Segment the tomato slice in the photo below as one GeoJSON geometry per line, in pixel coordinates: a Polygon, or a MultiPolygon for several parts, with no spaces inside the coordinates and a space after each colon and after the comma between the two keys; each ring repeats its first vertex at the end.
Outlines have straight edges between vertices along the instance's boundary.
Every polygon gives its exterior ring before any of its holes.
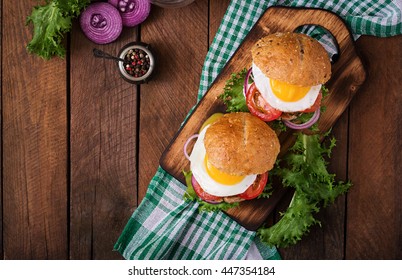
{"type": "Polygon", "coordinates": [[[246,191],[241,194],[237,195],[240,197],[246,200],[250,200],[255,198],[259,196],[263,191],[267,183],[268,179],[268,172],[266,172],[266,173],[258,175],[257,176],[256,180],[254,182],[246,191]]]}
{"type": "Polygon", "coordinates": [[[250,111],[250,113],[256,116],[262,120],[265,121],[271,121],[276,119],[280,117],[282,113],[281,111],[274,108],[265,101],[262,97],[260,93],[255,85],[255,83],[252,83],[248,89],[246,96],[246,103],[250,111]]]}
{"type": "Polygon", "coordinates": [[[311,107],[306,109],[303,111],[301,112],[305,113],[309,113],[314,112],[318,109],[319,109],[321,105],[322,95],[321,91],[320,91],[315,102],[311,107]]]}
{"type": "Polygon", "coordinates": [[[198,197],[203,200],[207,202],[214,203],[219,203],[223,201],[223,198],[221,197],[215,196],[208,193],[204,191],[200,185],[197,181],[193,175],[191,182],[192,182],[192,184],[193,188],[198,197]]]}
{"type": "MultiPolygon", "coordinates": [[[[267,173],[257,175],[257,177],[253,184],[249,186],[247,190],[244,192],[238,195],[239,197],[244,199],[246,200],[250,200],[255,198],[259,196],[263,191],[267,183],[268,179],[268,172],[265,172],[267,173]]],[[[222,197],[215,196],[208,193],[204,191],[200,185],[194,177],[192,177],[192,185],[195,192],[199,198],[207,202],[212,203],[219,203],[223,201],[222,197]]]]}

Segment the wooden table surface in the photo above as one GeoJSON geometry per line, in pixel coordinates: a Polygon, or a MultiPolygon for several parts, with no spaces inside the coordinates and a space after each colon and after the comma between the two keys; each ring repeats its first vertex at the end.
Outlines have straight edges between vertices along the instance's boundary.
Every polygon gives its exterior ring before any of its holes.
{"type": "MultiPolygon", "coordinates": [[[[209,46],[230,0],[198,0],[183,9],[164,9],[154,6],[148,19],[138,28],[125,28],[119,39],[110,45],[97,46],[85,37],[76,22],[65,43],[68,51],[65,59],[57,58],[46,61],[27,53],[25,47],[31,38],[32,26],[25,26],[25,19],[37,1],[1,1],[1,144],[0,251],[3,259],[123,259],[120,255],[112,250],[129,217],[145,195],[148,184],[157,169],[160,156],[176,132],[187,113],[195,103],[202,66],[209,46]],[[152,81],[145,85],[135,86],[121,79],[113,61],[93,58],[92,50],[95,46],[115,55],[123,45],[139,39],[153,45],[158,61],[158,66],[152,81]]],[[[337,174],[337,179],[350,179],[354,184],[349,193],[318,214],[322,227],[317,226],[296,246],[280,250],[284,259],[402,259],[402,140],[402,97],[402,36],[383,38],[363,36],[356,41],[356,48],[367,70],[367,80],[333,129],[338,142],[331,159],[330,169],[337,174]]]]}

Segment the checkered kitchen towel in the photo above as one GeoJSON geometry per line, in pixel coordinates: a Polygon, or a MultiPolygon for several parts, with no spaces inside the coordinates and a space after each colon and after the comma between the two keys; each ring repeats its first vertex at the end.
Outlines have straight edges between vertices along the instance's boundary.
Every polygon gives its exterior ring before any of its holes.
{"type": "MultiPolygon", "coordinates": [[[[184,202],[182,198],[185,187],[160,167],[151,182],[145,197],[130,219],[114,247],[119,252],[127,259],[280,259],[277,249],[263,245],[254,232],[245,229],[223,213],[217,213],[197,212],[198,204],[193,202],[184,202]]],[[[335,12],[345,20],[356,37],[363,34],[385,37],[401,34],[401,18],[402,0],[390,1],[377,0],[365,1],[356,0],[350,1],[305,0],[293,1],[232,0],[207,55],[203,68],[198,97],[201,98],[226,63],[231,57],[249,31],[267,8],[276,5],[295,7],[309,7],[326,9],[335,12]]],[[[318,29],[299,30],[315,37],[323,44],[330,53],[335,53],[331,40],[318,29]]]]}

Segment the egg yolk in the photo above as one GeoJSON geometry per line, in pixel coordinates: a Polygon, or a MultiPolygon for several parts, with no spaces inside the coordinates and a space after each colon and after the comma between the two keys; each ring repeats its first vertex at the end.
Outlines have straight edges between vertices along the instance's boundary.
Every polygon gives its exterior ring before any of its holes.
{"type": "Polygon", "coordinates": [[[211,115],[202,125],[200,129],[200,132],[207,126],[215,122],[216,121],[224,115],[223,113],[215,113],[211,115]]]}
{"type": "Polygon", "coordinates": [[[244,179],[245,176],[241,176],[233,175],[228,174],[219,170],[210,163],[207,156],[205,156],[205,165],[207,173],[212,179],[219,183],[227,185],[232,185],[236,184],[240,182],[244,179]]]}
{"type": "Polygon", "coordinates": [[[281,81],[270,79],[270,84],[272,91],[275,95],[277,97],[282,100],[286,102],[293,102],[297,101],[301,99],[309,92],[310,88],[311,87],[305,87],[294,85],[289,84],[281,81]]]}

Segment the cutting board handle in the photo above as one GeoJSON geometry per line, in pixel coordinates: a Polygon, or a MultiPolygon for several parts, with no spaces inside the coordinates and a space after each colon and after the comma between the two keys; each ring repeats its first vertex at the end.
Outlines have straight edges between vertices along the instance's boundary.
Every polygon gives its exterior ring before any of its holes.
{"type": "MultiPolygon", "coordinates": [[[[342,55],[352,45],[353,47],[353,40],[349,28],[339,16],[332,12],[326,10],[311,8],[298,8],[280,7],[276,6],[268,9],[268,13],[275,11],[275,14],[283,14],[287,20],[283,20],[276,22],[276,26],[279,30],[292,32],[301,26],[312,25],[319,26],[325,29],[334,38],[336,46],[338,49],[338,55],[335,59],[339,59],[342,55]]],[[[272,33],[269,27],[260,26],[264,31],[262,32],[267,34],[272,33]]]]}

